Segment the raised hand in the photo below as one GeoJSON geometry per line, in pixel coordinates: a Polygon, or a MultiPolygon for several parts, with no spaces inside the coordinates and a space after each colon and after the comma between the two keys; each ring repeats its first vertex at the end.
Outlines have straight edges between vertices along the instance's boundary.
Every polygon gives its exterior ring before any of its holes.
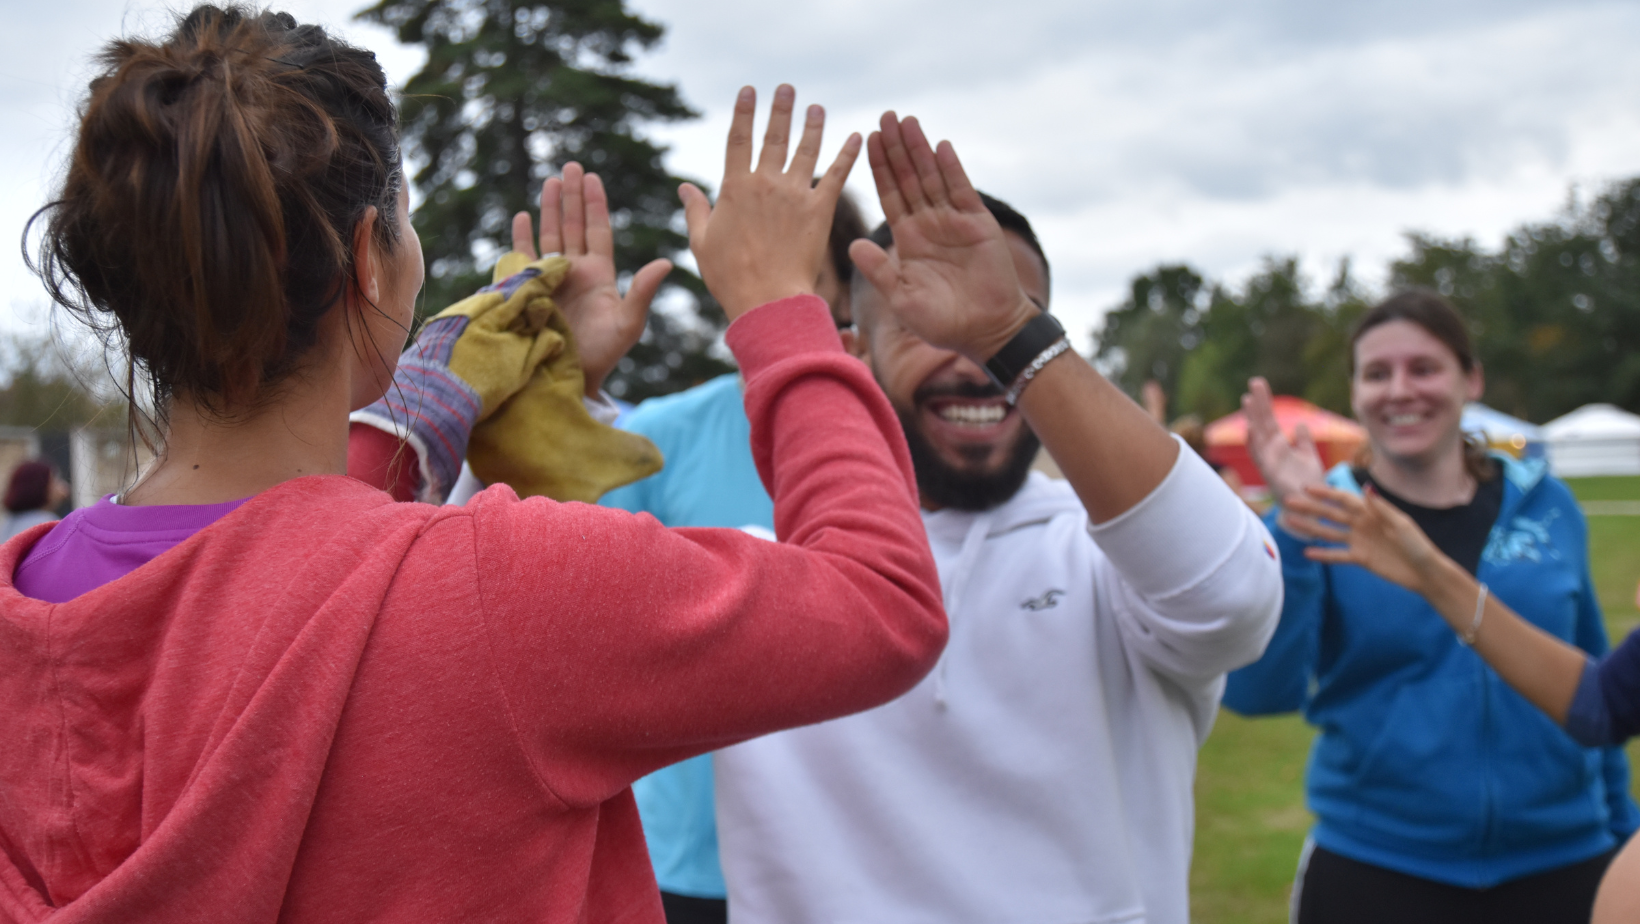
{"type": "Polygon", "coordinates": [[[1273,410],[1269,385],[1261,376],[1249,380],[1249,391],[1242,396],[1242,407],[1247,423],[1247,448],[1277,503],[1285,504],[1288,498],[1302,493],[1307,486],[1325,484],[1325,473],[1321,459],[1308,428],[1301,424],[1296,431],[1294,442],[1289,442],[1276,420],[1273,410]]]}
{"type": "Polygon", "coordinates": [[[1141,404],[1147,412],[1155,421],[1163,426],[1167,426],[1167,394],[1161,384],[1154,379],[1146,379],[1141,388],[1141,404]]]}
{"type": "Polygon", "coordinates": [[[1326,563],[1358,565],[1415,592],[1427,595],[1445,557],[1413,520],[1369,488],[1365,497],[1323,485],[1310,485],[1286,499],[1284,527],[1302,538],[1339,543],[1337,547],[1310,547],[1304,551],[1308,558],[1326,563]]]}
{"type": "Polygon", "coordinates": [[[1324,486],[1311,486],[1289,500],[1285,514],[1290,529],[1307,538],[1341,543],[1339,547],[1306,547],[1305,556],[1320,562],[1359,565],[1424,597],[1447,624],[1516,690],[1558,723],[1565,724],[1589,655],[1526,621],[1497,598],[1487,595],[1471,574],[1438,549],[1411,518],[1371,490],[1363,497],[1324,486]]]}
{"type": "Polygon", "coordinates": [[[542,254],[561,253],[570,261],[570,270],[554,296],[574,335],[589,396],[597,394],[609,372],[642,334],[649,306],[673,263],[666,259],[653,260],[635,274],[624,298],[618,290],[608,199],[598,175],[585,172],[577,162],[566,163],[562,176],[545,181],[540,194],[541,221],[538,243],[532,234],[530,215],[523,211],[514,216],[512,227],[513,250],[535,257],[542,254]]]}
{"type": "Polygon", "coordinates": [[[889,111],[867,141],[868,157],[885,216],[894,234],[893,255],[867,240],[853,242],[850,256],[904,326],[931,344],[956,351],[981,364],[992,356],[1040,309],[1023,294],[1003,232],[974,189],[949,141],[932,148],[914,116],[901,121],[889,111]]]}
{"type": "Polygon", "coordinates": [[[752,138],[756,97],[751,87],[742,88],[737,99],[727,145],[725,174],[715,207],[701,190],[686,182],[680,189],[692,249],[704,281],[731,321],[760,305],[798,294],[812,293],[822,265],[836,201],[861,146],[858,134],[851,135],[819,183],[811,185],[825,124],[823,108],[808,106],[799,143],[788,167],[786,162],[796,92],[787,84],[777,88],[757,167],[752,167],[752,138]]]}

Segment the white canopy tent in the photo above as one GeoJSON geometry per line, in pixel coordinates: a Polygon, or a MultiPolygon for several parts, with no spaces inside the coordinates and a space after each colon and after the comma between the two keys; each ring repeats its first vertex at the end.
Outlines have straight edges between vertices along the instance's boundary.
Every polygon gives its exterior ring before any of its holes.
{"type": "Polygon", "coordinates": [[[1589,404],[1542,426],[1551,469],[1557,477],[1575,477],[1601,475],[1640,475],[1640,417],[1609,404],[1589,404]]]}
{"type": "Polygon", "coordinates": [[[1470,402],[1463,409],[1460,427],[1464,432],[1477,434],[1492,448],[1507,452],[1518,458],[1538,458],[1545,455],[1544,435],[1542,428],[1496,410],[1478,402],[1470,402]]]}

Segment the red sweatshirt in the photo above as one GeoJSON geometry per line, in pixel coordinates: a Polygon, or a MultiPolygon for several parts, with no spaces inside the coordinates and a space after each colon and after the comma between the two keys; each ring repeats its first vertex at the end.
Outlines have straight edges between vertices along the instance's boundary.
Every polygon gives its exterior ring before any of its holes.
{"type": "Polygon", "coordinates": [[[36,527],[0,548],[0,921],[83,922],[662,921],[662,914],[628,783],[655,768],[759,734],[854,712],[899,696],[934,664],[947,630],[898,420],[863,366],[842,352],[823,302],[809,297],[762,307],[733,324],[728,337],[745,373],[755,459],[774,500],[780,545],[729,530],[667,530],[647,515],[517,496],[496,486],[461,508],[404,503],[343,475],[300,478],[268,490],[133,573],[60,605],[23,598],[10,584],[15,563],[50,527],[36,527]]]}

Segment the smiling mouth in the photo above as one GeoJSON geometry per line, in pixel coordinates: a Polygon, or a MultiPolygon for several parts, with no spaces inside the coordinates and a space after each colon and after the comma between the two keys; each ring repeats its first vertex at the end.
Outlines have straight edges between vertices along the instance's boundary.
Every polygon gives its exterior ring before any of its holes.
{"type": "Polygon", "coordinates": [[[1389,415],[1385,419],[1392,426],[1408,426],[1415,425],[1422,422],[1424,418],[1422,414],[1410,413],[1389,415]]]}
{"type": "Polygon", "coordinates": [[[1000,404],[990,403],[984,404],[948,403],[932,409],[934,414],[944,421],[962,426],[982,427],[991,426],[1003,421],[1008,413],[1008,408],[1000,404]]]}

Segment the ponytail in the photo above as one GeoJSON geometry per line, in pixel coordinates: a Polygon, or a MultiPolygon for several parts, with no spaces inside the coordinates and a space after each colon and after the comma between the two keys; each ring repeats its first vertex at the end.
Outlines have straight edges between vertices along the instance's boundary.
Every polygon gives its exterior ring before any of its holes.
{"type": "Polygon", "coordinates": [[[132,386],[139,373],[152,387],[153,407],[162,416],[177,393],[221,414],[248,410],[297,367],[317,339],[319,324],[353,280],[352,231],[370,206],[377,207],[376,241],[390,251],[396,242],[397,189],[402,182],[393,105],[375,57],[284,15],[205,5],[192,10],[163,41],[118,40],[97,58],[100,69],[82,106],[78,137],[58,198],[35,216],[48,218],[34,266],[54,300],[124,352],[132,386]]]}

